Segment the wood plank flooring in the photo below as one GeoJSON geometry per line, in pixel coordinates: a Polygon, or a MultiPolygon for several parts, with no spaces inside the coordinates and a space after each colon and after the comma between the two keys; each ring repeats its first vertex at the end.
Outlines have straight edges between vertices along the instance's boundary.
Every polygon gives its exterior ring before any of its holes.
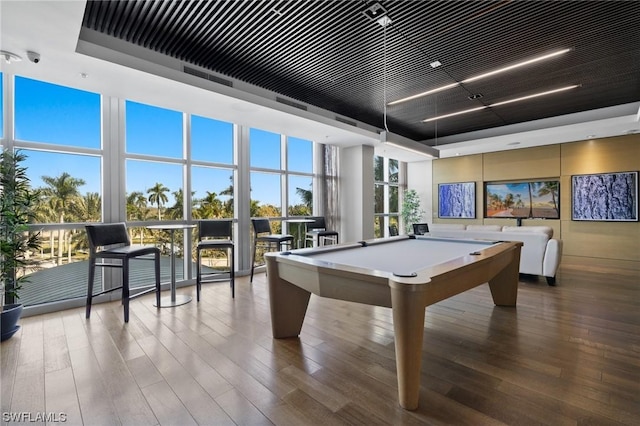
{"type": "MultiPolygon", "coordinates": [[[[485,285],[427,308],[419,410],[410,413],[398,406],[391,310],[312,297],[300,339],[273,340],[271,336],[268,297],[264,274],[257,275],[252,286],[245,277],[236,280],[236,299],[231,299],[228,283],[205,284],[201,302],[160,310],[153,307],[153,294],[132,301],[130,323],[124,325],[120,303],[94,305],[91,320],[85,320],[83,308],[21,319],[22,330],[1,345],[2,423],[9,423],[9,414],[29,413],[31,421],[38,414],[64,413],[66,424],[107,425],[361,425],[433,425],[456,424],[481,425],[640,425],[640,271],[600,268],[568,263],[561,266],[557,287],[549,287],[542,279],[521,277],[517,309],[495,307],[485,285]]],[[[189,287],[178,292],[195,295],[195,288],[189,287]]]]}

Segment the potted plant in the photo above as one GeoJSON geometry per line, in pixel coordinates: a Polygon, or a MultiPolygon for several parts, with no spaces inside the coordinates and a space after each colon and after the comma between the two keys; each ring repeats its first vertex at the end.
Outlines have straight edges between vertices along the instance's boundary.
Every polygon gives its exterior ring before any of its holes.
{"type": "Polygon", "coordinates": [[[1,325],[1,341],[5,340],[12,336],[19,328],[17,322],[22,312],[22,305],[17,302],[19,291],[22,285],[27,279],[26,268],[34,263],[29,257],[30,253],[37,253],[40,247],[39,232],[31,234],[28,230],[28,224],[33,221],[38,194],[30,185],[30,180],[26,173],[26,168],[20,164],[27,158],[21,152],[8,149],[3,149],[0,156],[0,296],[2,300],[1,325]]]}
{"type": "Polygon", "coordinates": [[[425,212],[420,207],[420,200],[416,190],[411,189],[404,191],[403,196],[402,209],[401,214],[405,229],[406,234],[412,233],[412,224],[420,222],[422,217],[425,212]]]}

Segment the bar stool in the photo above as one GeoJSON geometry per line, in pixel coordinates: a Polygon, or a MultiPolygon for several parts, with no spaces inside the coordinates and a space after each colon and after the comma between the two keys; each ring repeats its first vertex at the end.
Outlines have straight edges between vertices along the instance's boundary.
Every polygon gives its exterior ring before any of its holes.
{"type": "Polygon", "coordinates": [[[233,222],[230,220],[200,220],[198,223],[198,242],[196,247],[197,255],[197,279],[196,283],[197,295],[197,301],[200,301],[201,286],[202,282],[212,282],[217,281],[216,276],[226,272],[217,272],[203,273],[201,261],[201,252],[204,250],[224,250],[228,257],[230,266],[229,273],[230,285],[233,299],[235,296],[235,281],[234,244],[232,234],[233,222]]]}
{"type": "Polygon", "coordinates": [[[252,256],[252,261],[250,281],[252,283],[254,272],[255,262],[255,258],[258,246],[259,245],[267,249],[267,251],[273,251],[282,250],[282,246],[287,246],[291,247],[293,242],[294,236],[287,234],[272,234],[269,219],[251,219],[254,231],[254,242],[252,256]]]}
{"type": "Polygon", "coordinates": [[[160,307],[160,294],[161,290],[160,275],[160,250],[154,246],[132,246],[129,237],[125,223],[112,223],[110,224],[94,224],[85,226],[88,239],[90,252],[89,259],[88,288],[86,306],[86,319],[90,318],[92,298],[115,290],[122,289],[122,302],[124,309],[124,323],[129,322],[129,300],[155,290],[156,294],[156,306],[160,307]],[[155,285],[141,287],[143,291],[130,296],[129,281],[129,261],[134,258],[150,260],[147,255],[153,255],[155,274],[155,285]],[[122,272],[122,285],[93,295],[93,285],[96,267],[120,268],[122,272]],[[98,259],[120,260],[120,263],[96,263],[98,259]]]}
{"type": "Polygon", "coordinates": [[[317,216],[315,217],[310,217],[314,222],[308,224],[307,227],[308,231],[306,240],[311,242],[314,247],[316,242],[318,246],[325,245],[327,240],[331,241],[332,244],[338,244],[339,240],[339,234],[337,231],[327,230],[326,227],[326,221],[324,216],[317,216]]]}

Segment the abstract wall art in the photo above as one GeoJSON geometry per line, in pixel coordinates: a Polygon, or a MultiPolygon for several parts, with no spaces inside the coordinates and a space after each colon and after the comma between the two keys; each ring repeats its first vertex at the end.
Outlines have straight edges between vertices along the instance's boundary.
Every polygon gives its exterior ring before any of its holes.
{"type": "Polygon", "coordinates": [[[475,182],[465,182],[461,183],[446,183],[438,185],[438,218],[469,218],[471,219],[476,217],[476,201],[475,182]]]}
{"type": "Polygon", "coordinates": [[[577,175],[572,176],[572,220],[581,221],[638,221],[638,171],[624,172],[577,175]]]}

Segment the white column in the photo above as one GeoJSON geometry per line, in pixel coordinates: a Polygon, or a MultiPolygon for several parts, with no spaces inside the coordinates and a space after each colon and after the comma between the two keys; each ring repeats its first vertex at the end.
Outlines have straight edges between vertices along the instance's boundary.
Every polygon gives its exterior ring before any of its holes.
{"type": "Polygon", "coordinates": [[[373,163],[374,149],[370,146],[358,146],[340,149],[340,209],[341,221],[340,238],[341,242],[353,242],[374,238],[374,176],[373,163]]]}
{"type": "Polygon", "coordinates": [[[432,223],[434,215],[432,199],[432,191],[433,186],[432,167],[433,162],[430,159],[425,161],[413,162],[407,163],[407,189],[413,189],[417,191],[420,201],[420,208],[425,211],[422,219],[428,223],[432,223]]]}
{"type": "Polygon", "coordinates": [[[250,208],[250,161],[249,138],[249,127],[243,126],[235,125],[235,145],[234,154],[237,167],[234,178],[234,212],[238,221],[236,231],[236,263],[238,272],[245,272],[250,269],[251,261],[251,233],[250,208]]]}

